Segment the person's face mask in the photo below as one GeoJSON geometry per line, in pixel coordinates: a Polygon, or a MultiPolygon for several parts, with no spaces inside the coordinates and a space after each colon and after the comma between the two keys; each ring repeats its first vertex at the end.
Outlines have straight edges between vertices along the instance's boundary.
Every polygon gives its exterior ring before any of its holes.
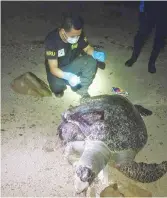
{"type": "Polygon", "coordinates": [[[66,39],[68,43],[73,44],[77,43],[80,37],[81,36],[69,37],[68,37],[66,33],[65,34],[67,38],[66,39]]]}
{"type": "Polygon", "coordinates": [[[79,36],[75,37],[74,38],[72,37],[68,37],[67,40],[68,43],[73,44],[77,43],[79,39],[79,36]]]}

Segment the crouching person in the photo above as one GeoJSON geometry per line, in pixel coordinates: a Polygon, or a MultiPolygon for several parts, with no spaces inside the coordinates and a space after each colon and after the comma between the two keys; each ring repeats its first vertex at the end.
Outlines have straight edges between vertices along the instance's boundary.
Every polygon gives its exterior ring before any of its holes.
{"type": "Polygon", "coordinates": [[[68,85],[81,96],[81,98],[89,97],[88,90],[89,86],[91,85],[96,73],[97,69],[97,61],[105,62],[105,53],[103,52],[95,51],[93,47],[90,46],[84,34],[83,29],[83,22],[80,16],[72,15],[64,17],[61,26],[57,29],[53,31],[48,34],[45,40],[45,62],[47,77],[51,91],[58,97],[62,97],[67,86],[68,85]]]}

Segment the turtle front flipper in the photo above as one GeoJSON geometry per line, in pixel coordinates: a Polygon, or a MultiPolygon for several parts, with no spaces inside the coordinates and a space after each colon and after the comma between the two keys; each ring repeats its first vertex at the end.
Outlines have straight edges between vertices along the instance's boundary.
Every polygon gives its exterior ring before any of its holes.
{"type": "Polygon", "coordinates": [[[163,161],[161,164],[151,163],[153,164],[142,163],[144,162],[138,163],[134,161],[130,161],[132,162],[128,162],[117,165],[116,168],[126,176],[134,180],[144,183],[150,183],[155,181],[161,178],[167,171],[167,161],[163,161]]]}
{"type": "Polygon", "coordinates": [[[141,115],[142,116],[148,116],[152,115],[152,111],[149,110],[140,105],[135,104],[134,107],[135,105],[135,107],[141,115]]]}

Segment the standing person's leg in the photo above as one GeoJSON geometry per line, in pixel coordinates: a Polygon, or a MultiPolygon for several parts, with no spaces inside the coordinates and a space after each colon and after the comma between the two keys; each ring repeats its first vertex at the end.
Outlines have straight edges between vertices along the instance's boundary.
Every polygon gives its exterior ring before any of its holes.
{"type": "Polygon", "coordinates": [[[97,62],[92,57],[87,55],[83,55],[75,59],[72,63],[67,66],[62,68],[62,70],[66,72],[70,72],[75,74],[79,76],[80,76],[81,82],[81,86],[79,89],[71,88],[74,90],[80,95],[83,96],[88,96],[88,89],[90,85],[91,85],[96,73],[97,69],[97,62]]]}
{"type": "Polygon", "coordinates": [[[165,44],[165,37],[167,37],[167,26],[166,19],[164,18],[161,18],[157,19],[156,29],[154,42],[153,46],[153,50],[152,50],[148,65],[148,72],[152,73],[156,73],[156,69],[155,64],[157,58],[162,48],[164,48],[165,44]]]}
{"type": "Polygon", "coordinates": [[[135,34],[134,43],[134,47],[132,55],[130,59],[125,62],[125,66],[131,67],[137,60],[138,57],[145,42],[152,30],[154,26],[154,21],[151,16],[146,15],[146,13],[140,13],[139,18],[139,28],[136,35],[135,34]]]}
{"type": "Polygon", "coordinates": [[[64,80],[57,77],[52,74],[49,69],[49,66],[45,63],[46,68],[47,78],[51,91],[55,94],[56,97],[62,97],[64,95],[64,91],[67,87],[66,88],[66,84],[64,80]]]}

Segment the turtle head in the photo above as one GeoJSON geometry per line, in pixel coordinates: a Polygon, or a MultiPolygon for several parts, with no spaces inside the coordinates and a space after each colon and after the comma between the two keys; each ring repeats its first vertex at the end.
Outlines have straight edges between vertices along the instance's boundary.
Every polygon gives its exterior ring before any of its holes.
{"type": "Polygon", "coordinates": [[[87,190],[87,189],[91,184],[95,178],[95,173],[89,168],[85,166],[80,165],[76,166],[78,165],[75,165],[75,179],[74,183],[75,189],[77,193],[80,193],[87,190]]]}
{"type": "Polygon", "coordinates": [[[72,108],[69,108],[69,109],[62,113],[61,114],[61,118],[64,122],[68,122],[68,119],[69,117],[72,113],[72,108]]]}

